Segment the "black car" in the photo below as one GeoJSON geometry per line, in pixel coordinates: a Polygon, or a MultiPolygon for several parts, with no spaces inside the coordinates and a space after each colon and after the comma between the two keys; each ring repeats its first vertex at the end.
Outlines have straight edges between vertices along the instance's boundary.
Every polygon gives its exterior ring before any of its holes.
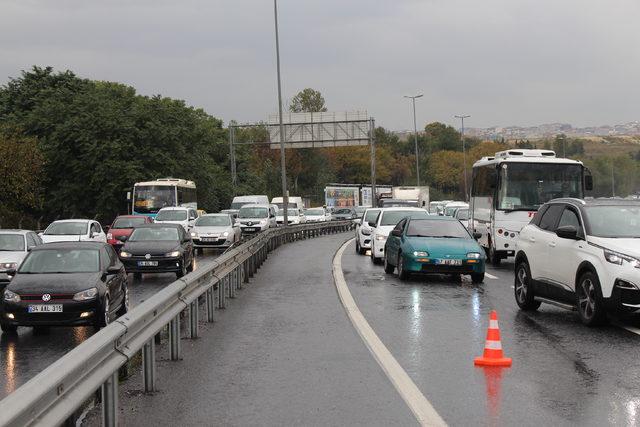
{"type": "Polygon", "coordinates": [[[134,277],[139,279],[142,273],[154,273],[175,272],[178,278],[193,270],[194,253],[192,237],[178,224],[164,224],[146,224],[135,227],[131,235],[126,241],[119,254],[120,259],[124,265],[128,273],[134,273],[134,277]]]}
{"type": "Polygon", "coordinates": [[[126,313],[128,309],[128,297],[127,278],[125,269],[110,245],[100,242],[61,242],[43,245],[33,248],[18,269],[13,279],[4,291],[0,314],[0,323],[2,331],[8,333],[15,333],[18,326],[63,326],[92,325],[99,328],[109,323],[112,319],[126,313]]]}

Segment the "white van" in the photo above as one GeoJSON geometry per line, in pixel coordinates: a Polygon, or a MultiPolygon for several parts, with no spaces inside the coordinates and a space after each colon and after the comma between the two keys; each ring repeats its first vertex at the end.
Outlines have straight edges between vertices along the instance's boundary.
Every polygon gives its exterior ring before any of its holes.
{"type": "MultiPolygon", "coordinates": [[[[296,209],[303,210],[304,208],[304,204],[302,198],[303,197],[291,196],[288,199],[288,209],[296,209]]],[[[274,197],[271,202],[272,204],[277,205],[280,210],[283,210],[284,204],[283,197],[274,197]]]]}
{"type": "Polygon", "coordinates": [[[238,217],[237,221],[243,234],[255,233],[276,227],[276,213],[274,208],[268,204],[251,204],[245,205],[239,209],[238,217]]]}
{"type": "Polygon", "coordinates": [[[197,209],[186,207],[165,207],[159,210],[154,222],[157,223],[161,223],[178,224],[182,225],[185,231],[189,232],[194,225],[195,221],[198,217],[197,209]]]}
{"type": "Polygon", "coordinates": [[[269,201],[268,196],[264,195],[246,195],[244,196],[237,196],[233,198],[232,203],[229,210],[237,211],[243,206],[247,204],[257,204],[268,205],[269,201]]]}

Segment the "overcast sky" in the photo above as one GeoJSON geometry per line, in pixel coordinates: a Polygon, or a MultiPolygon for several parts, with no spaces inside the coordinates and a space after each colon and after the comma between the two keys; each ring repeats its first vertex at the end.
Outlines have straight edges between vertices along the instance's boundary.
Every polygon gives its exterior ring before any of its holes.
{"type": "MultiPolygon", "coordinates": [[[[412,128],[411,108],[405,94],[425,93],[417,103],[418,127],[435,120],[457,125],[452,115],[470,113],[469,126],[480,127],[566,122],[579,126],[620,123],[639,119],[640,80],[640,2],[633,0],[279,0],[283,97],[289,99],[306,86],[322,91],[329,109],[338,111],[366,109],[379,126],[397,130],[412,128]]],[[[243,122],[261,120],[278,109],[272,0],[0,0],[0,84],[35,64],[72,70],[82,77],[127,83],[146,95],[159,94],[181,99],[227,121],[233,119],[243,122]]]]}

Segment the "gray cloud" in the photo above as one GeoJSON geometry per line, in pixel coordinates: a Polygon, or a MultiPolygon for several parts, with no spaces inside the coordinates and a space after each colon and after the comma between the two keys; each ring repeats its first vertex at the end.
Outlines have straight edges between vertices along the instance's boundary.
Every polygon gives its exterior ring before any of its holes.
{"type": "MultiPolygon", "coordinates": [[[[308,86],[322,91],[331,110],[367,109],[381,127],[401,129],[412,127],[409,104],[401,95],[422,92],[426,96],[417,102],[420,123],[437,120],[452,123],[454,113],[471,113],[470,126],[523,125],[563,120],[580,126],[638,120],[636,103],[640,93],[636,80],[640,72],[640,58],[637,54],[640,38],[636,23],[640,8],[636,0],[396,0],[392,1],[336,0],[280,0],[281,48],[285,98],[308,86]]],[[[272,2],[263,0],[178,0],[98,1],[68,0],[3,0],[0,5],[0,83],[35,64],[73,70],[85,78],[120,81],[134,86],[143,94],[161,94],[185,100],[225,120],[256,121],[277,110],[272,2]]]]}

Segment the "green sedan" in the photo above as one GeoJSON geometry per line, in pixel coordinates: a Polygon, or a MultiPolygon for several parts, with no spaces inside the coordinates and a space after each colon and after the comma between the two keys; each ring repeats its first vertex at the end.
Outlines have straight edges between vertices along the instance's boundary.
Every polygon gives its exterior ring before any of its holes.
{"type": "Polygon", "coordinates": [[[471,275],[473,283],[480,283],[484,281],[485,265],[485,253],[475,239],[457,219],[444,216],[432,216],[428,218],[405,218],[398,222],[386,242],[384,264],[385,272],[391,275],[397,267],[399,279],[404,280],[412,273],[471,275]]]}

